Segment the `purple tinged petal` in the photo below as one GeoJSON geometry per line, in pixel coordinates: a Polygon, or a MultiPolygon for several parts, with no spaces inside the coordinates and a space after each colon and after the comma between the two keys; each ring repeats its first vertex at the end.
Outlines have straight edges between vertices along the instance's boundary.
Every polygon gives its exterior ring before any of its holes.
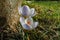
{"type": "Polygon", "coordinates": [[[18,7],[19,14],[22,14],[22,7],[18,7]]]}
{"type": "Polygon", "coordinates": [[[30,12],[32,17],[35,16],[35,9],[33,8],[31,8],[31,12],[30,12]]]}
{"type": "Polygon", "coordinates": [[[33,28],[36,28],[38,26],[38,22],[34,22],[33,28]]]}
{"type": "Polygon", "coordinates": [[[20,22],[22,25],[25,24],[25,20],[24,17],[20,17],[20,22]]]}
{"type": "Polygon", "coordinates": [[[28,16],[30,12],[30,8],[26,5],[24,5],[22,9],[23,10],[22,13],[25,17],[27,15],[28,16]]]}
{"type": "Polygon", "coordinates": [[[30,26],[27,25],[27,24],[23,24],[25,25],[22,25],[24,29],[29,30],[31,30],[30,26]]]}

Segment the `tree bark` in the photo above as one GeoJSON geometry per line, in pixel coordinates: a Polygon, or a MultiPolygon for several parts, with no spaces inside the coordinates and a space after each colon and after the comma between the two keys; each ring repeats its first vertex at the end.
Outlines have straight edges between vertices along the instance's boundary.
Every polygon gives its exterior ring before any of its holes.
{"type": "Polygon", "coordinates": [[[19,20],[19,16],[20,18],[18,11],[18,6],[21,5],[21,0],[0,0],[0,30],[2,26],[3,27],[5,25],[9,25],[9,27],[13,30],[11,31],[18,32],[16,28],[19,20]]]}

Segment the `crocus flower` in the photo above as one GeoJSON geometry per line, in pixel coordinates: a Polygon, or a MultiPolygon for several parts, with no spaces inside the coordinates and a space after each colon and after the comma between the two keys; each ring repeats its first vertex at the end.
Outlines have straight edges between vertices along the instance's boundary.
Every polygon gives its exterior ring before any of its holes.
{"type": "Polygon", "coordinates": [[[21,7],[18,7],[19,13],[20,14],[23,16],[29,16],[33,17],[35,14],[35,9],[33,8],[30,9],[29,6],[25,5],[21,7]]]}
{"type": "Polygon", "coordinates": [[[23,28],[27,30],[31,30],[37,27],[38,23],[39,22],[33,22],[33,19],[30,17],[25,19],[24,17],[20,17],[20,22],[23,28]]]}

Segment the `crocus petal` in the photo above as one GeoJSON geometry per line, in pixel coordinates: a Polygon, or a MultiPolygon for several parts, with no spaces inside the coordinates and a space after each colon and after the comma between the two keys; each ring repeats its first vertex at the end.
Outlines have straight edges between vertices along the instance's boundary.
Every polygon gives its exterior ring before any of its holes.
{"type": "Polygon", "coordinates": [[[26,24],[25,24],[21,26],[23,27],[23,28],[27,30],[31,30],[33,28],[30,28],[30,26],[26,24]]]}
{"type": "Polygon", "coordinates": [[[20,22],[22,25],[25,24],[25,20],[24,17],[20,17],[20,22]]]}
{"type": "Polygon", "coordinates": [[[35,9],[33,7],[30,11],[32,12],[30,12],[32,17],[35,16],[35,9]]]}
{"type": "Polygon", "coordinates": [[[19,14],[22,14],[22,7],[18,7],[19,14]]]}
{"type": "Polygon", "coordinates": [[[26,5],[24,5],[22,9],[22,14],[25,16],[29,15],[30,11],[30,8],[26,5]]]}
{"type": "Polygon", "coordinates": [[[38,22],[34,22],[33,27],[34,28],[36,28],[38,24],[38,22]]]}

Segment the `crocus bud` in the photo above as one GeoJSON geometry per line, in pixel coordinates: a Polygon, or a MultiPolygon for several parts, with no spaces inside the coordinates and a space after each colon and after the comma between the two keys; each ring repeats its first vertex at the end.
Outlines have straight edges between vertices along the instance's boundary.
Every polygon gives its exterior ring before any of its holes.
{"type": "Polygon", "coordinates": [[[23,7],[19,7],[18,10],[19,10],[19,14],[21,14],[23,16],[28,16],[32,17],[35,16],[35,9],[33,8],[30,9],[29,6],[25,5],[23,7]]]}

